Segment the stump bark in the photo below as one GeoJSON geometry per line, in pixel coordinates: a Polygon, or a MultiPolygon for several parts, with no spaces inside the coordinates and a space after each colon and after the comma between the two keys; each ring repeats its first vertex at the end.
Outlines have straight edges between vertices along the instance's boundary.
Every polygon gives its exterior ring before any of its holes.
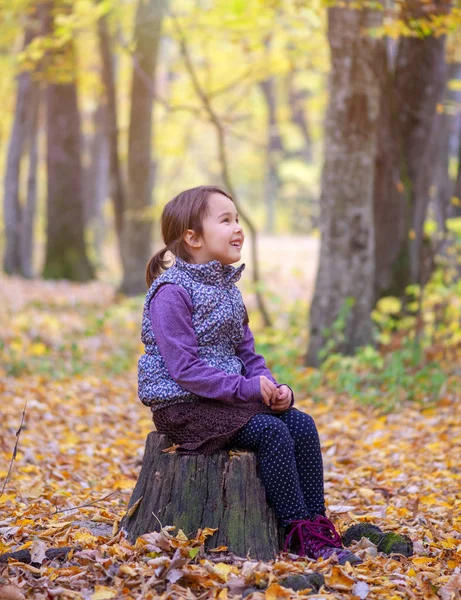
{"type": "Polygon", "coordinates": [[[257,472],[256,456],[249,452],[230,454],[224,450],[211,455],[184,455],[161,452],[172,445],[167,436],[152,431],[147,438],[141,473],[130,499],[127,512],[121,524],[131,542],[146,533],[160,530],[160,526],[174,525],[178,529],[182,529],[187,536],[194,536],[199,528],[218,528],[217,532],[206,540],[207,548],[227,546],[229,551],[239,556],[249,556],[262,560],[270,560],[281,550],[283,534],[272,508],[268,506],[264,487],[257,472]],[[132,515],[129,510],[140,500],[132,515]]]}

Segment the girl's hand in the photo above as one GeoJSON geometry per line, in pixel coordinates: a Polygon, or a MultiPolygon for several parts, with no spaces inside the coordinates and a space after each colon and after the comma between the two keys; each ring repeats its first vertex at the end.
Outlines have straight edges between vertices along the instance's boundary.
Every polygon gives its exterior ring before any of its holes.
{"type": "Polygon", "coordinates": [[[275,384],[268,379],[264,376],[260,376],[260,389],[263,403],[268,406],[272,406],[274,402],[278,400],[279,395],[279,391],[275,384]]]}
{"type": "Polygon", "coordinates": [[[289,387],[285,385],[281,385],[277,390],[278,393],[277,398],[272,404],[272,409],[277,412],[282,412],[290,408],[292,397],[292,393],[289,387]]]}

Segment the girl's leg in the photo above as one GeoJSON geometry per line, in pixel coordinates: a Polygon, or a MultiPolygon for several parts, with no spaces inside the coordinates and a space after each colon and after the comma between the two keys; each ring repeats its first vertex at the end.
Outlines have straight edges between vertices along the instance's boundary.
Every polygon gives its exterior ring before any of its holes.
{"type": "Polygon", "coordinates": [[[277,416],[285,423],[295,446],[294,451],[301,489],[310,516],[325,515],[323,469],[323,465],[319,438],[315,422],[311,416],[296,409],[291,409],[277,416]]]}
{"type": "Polygon", "coordinates": [[[294,520],[305,519],[310,517],[300,485],[295,456],[294,442],[284,422],[276,416],[265,414],[260,414],[253,417],[241,431],[231,440],[231,444],[239,447],[257,451],[260,474],[270,503],[275,509],[278,519],[285,525],[294,520]]]}

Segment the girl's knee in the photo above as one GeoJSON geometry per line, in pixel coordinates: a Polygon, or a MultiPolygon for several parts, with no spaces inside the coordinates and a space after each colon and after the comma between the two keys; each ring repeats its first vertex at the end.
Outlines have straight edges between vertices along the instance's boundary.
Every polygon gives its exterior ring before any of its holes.
{"type": "Polygon", "coordinates": [[[285,423],[278,418],[274,416],[270,415],[263,415],[266,417],[264,425],[264,432],[271,437],[282,441],[288,445],[292,444],[293,440],[291,435],[289,429],[285,423]]]}
{"type": "Polygon", "coordinates": [[[317,428],[314,420],[311,415],[297,410],[293,409],[287,417],[286,423],[289,430],[291,434],[295,437],[299,435],[304,436],[318,436],[317,428]]]}

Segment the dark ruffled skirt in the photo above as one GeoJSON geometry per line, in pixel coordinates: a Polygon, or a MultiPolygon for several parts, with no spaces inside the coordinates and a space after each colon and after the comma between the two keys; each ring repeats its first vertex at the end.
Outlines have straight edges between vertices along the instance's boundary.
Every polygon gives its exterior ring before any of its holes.
{"type": "Polygon", "coordinates": [[[214,401],[204,399],[197,403],[181,403],[153,411],[153,421],[158,432],[167,435],[174,444],[180,444],[176,451],[186,454],[210,454],[226,448],[231,440],[250,420],[254,416],[261,413],[274,414],[272,410],[260,401],[229,405],[214,401]]]}

